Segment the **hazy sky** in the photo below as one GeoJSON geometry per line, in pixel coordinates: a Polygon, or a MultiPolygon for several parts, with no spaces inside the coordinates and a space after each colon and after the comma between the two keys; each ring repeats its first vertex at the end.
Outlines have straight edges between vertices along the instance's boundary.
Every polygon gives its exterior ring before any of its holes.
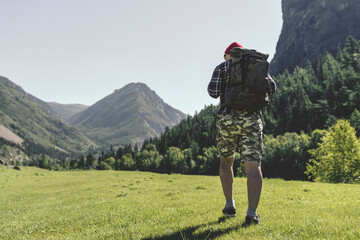
{"type": "Polygon", "coordinates": [[[207,87],[214,69],[223,59],[224,50],[231,42],[236,41],[249,48],[253,48],[270,54],[270,59],[273,57],[282,26],[281,0],[129,0],[0,0],[0,75],[8,78],[29,93],[45,101],[53,101],[66,104],[75,103],[91,105],[131,82],[141,82],[146,84],[160,96],[165,102],[187,114],[193,115],[197,109],[198,113],[205,105],[217,104],[219,100],[210,98],[207,92],[207,87]]]}

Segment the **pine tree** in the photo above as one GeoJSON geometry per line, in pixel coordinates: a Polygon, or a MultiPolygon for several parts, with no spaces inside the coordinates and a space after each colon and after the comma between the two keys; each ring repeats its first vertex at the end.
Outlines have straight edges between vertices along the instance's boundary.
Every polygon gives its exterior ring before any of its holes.
{"type": "Polygon", "coordinates": [[[78,163],[77,168],[82,169],[85,167],[85,159],[83,155],[82,156],[81,154],[80,159],[78,163]]]}
{"type": "Polygon", "coordinates": [[[116,153],[115,159],[116,158],[117,159],[121,159],[122,155],[123,157],[124,152],[122,148],[120,147],[119,147],[116,153]]]}
{"type": "Polygon", "coordinates": [[[94,168],[94,158],[92,154],[90,153],[89,153],[86,158],[86,160],[85,167],[89,169],[92,168],[94,168]]]}

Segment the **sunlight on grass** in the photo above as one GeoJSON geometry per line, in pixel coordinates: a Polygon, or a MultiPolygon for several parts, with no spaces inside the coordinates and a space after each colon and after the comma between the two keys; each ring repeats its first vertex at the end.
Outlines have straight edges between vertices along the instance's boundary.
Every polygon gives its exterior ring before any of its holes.
{"type": "Polygon", "coordinates": [[[25,167],[20,171],[0,167],[0,239],[206,239],[353,239],[360,239],[360,186],[347,184],[331,184],[265,179],[260,206],[258,211],[261,217],[261,225],[243,228],[244,216],[247,208],[246,191],[246,178],[235,178],[235,199],[238,213],[236,218],[228,219],[224,218],[221,213],[224,203],[219,177],[215,176],[191,176],[175,174],[170,175],[145,172],[117,171],[75,171],[57,172],[25,167]]]}

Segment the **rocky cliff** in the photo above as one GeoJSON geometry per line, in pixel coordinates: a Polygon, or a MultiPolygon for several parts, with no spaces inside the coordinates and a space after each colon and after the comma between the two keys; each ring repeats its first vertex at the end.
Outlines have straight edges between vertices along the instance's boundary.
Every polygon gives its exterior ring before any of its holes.
{"type": "Polygon", "coordinates": [[[322,53],[326,50],[331,53],[336,53],[338,47],[344,43],[346,38],[350,35],[354,36],[356,39],[360,39],[360,33],[359,29],[360,23],[360,0],[282,0],[283,24],[281,33],[277,44],[275,56],[271,62],[270,72],[274,75],[281,73],[286,69],[291,72],[297,65],[304,66],[307,59],[312,60],[318,55],[322,53]]]}

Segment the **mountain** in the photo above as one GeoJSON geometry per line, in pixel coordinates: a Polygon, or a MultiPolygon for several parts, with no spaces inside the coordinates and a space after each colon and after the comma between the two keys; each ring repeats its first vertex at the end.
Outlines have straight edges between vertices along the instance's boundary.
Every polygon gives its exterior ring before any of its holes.
{"type": "Polygon", "coordinates": [[[109,145],[111,144],[115,146],[133,143],[141,144],[143,140],[161,134],[166,126],[171,127],[177,124],[187,116],[185,114],[173,108],[167,104],[153,91],[146,85],[142,83],[131,83],[118,90],[94,104],[82,112],[76,114],[68,120],[69,122],[87,135],[91,139],[100,145],[109,145]]]}
{"type": "Polygon", "coordinates": [[[38,153],[44,153],[50,151],[54,148],[62,152],[71,153],[82,153],[95,143],[91,141],[78,130],[69,126],[62,121],[52,116],[57,114],[44,102],[27,93],[19,86],[4,77],[0,77],[0,125],[3,126],[1,131],[4,135],[2,138],[10,140],[13,139],[19,139],[19,141],[24,141],[23,146],[27,152],[38,153]],[[37,151],[36,149],[42,149],[37,151]]]}
{"type": "Polygon", "coordinates": [[[337,48],[342,46],[348,36],[351,35],[357,39],[360,39],[359,23],[360,23],[360,0],[282,0],[283,24],[281,33],[277,45],[275,54],[270,65],[270,74],[275,75],[282,73],[286,68],[290,73],[298,65],[304,67],[308,58],[311,62],[317,56],[323,53],[325,50],[334,55],[337,51],[337,48]]]}
{"type": "Polygon", "coordinates": [[[29,100],[34,103],[35,103],[45,110],[51,116],[60,118],[60,115],[51,107],[45,102],[30,94],[24,91],[22,87],[19,86],[13,82],[6,78],[0,76],[1,80],[3,83],[7,83],[7,85],[11,86],[14,90],[23,95],[29,100]]]}
{"type": "Polygon", "coordinates": [[[47,102],[47,106],[48,104],[58,115],[59,113],[60,118],[68,122],[69,119],[74,115],[78,113],[83,111],[88,108],[88,106],[80,104],[62,104],[54,102],[47,102]]]}

